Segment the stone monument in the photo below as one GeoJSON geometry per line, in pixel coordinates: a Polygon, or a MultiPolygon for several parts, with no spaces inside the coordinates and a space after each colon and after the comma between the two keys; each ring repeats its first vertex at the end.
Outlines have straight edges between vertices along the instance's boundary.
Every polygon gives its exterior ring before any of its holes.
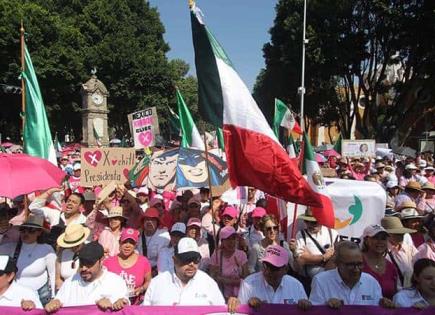
{"type": "Polygon", "coordinates": [[[108,123],[108,115],[109,111],[107,108],[107,98],[109,94],[105,86],[101,81],[97,79],[95,68],[92,72],[91,78],[86,83],[82,84],[81,92],[82,100],[82,131],[83,135],[82,144],[89,147],[104,146],[109,146],[108,123]]]}

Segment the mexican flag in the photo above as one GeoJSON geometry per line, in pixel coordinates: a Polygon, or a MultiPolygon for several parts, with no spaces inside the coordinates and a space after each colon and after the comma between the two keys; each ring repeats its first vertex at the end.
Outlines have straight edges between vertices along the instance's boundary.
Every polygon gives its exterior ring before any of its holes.
{"type": "Polygon", "coordinates": [[[24,144],[24,152],[32,156],[43,158],[48,160],[57,166],[56,154],[44,105],[38,82],[29,53],[25,45],[25,63],[24,72],[22,72],[22,77],[25,82],[25,103],[23,140],[24,144]]]}
{"type": "Polygon", "coordinates": [[[204,150],[204,143],[198,130],[188,109],[180,92],[177,87],[176,91],[178,108],[180,125],[181,126],[182,134],[181,147],[186,148],[196,148],[204,150]]]}
{"type": "Polygon", "coordinates": [[[226,155],[231,183],[233,187],[238,186],[252,186],[264,192],[287,201],[291,201],[312,206],[321,206],[320,196],[312,190],[298,169],[291,161],[289,156],[277,139],[260,109],[255,102],[249,90],[239,77],[232,64],[222,47],[204,24],[203,17],[199,9],[194,4],[191,8],[191,19],[196,68],[198,83],[199,109],[203,118],[216,126],[223,128],[226,155]]]}
{"type": "Polygon", "coordinates": [[[342,152],[342,137],[341,133],[340,133],[338,138],[335,143],[333,148],[337,153],[341,154],[342,152]]]}
{"type": "Polygon", "coordinates": [[[274,132],[277,137],[279,136],[279,126],[286,128],[290,131],[295,132],[302,135],[302,131],[298,123],[295,119],[293,114],[285,104],[279,99],[275,98],[275,111],[273,125],[274,132]]]}
{"type": "Polygon", "coordinates": [[[324,179],[319,166],[315,159],[315,155],[314,151],[306,134],[304,132],[304,174],[306,174],[308,182],[310,186],[317,194],[322,203],[321,207],[312,207],[313,214],[319,223],[328,227],[334,228],[334,222],[335,218],[334,213],[334,208],[330,197],[327,191],[324,179]]]}

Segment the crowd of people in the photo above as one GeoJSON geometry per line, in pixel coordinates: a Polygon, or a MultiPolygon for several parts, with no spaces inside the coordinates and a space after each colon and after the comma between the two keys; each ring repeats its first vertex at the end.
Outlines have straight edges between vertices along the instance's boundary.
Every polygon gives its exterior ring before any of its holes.
{"type": "Polygon", "coordinates": [[[228,204],[218,196],[211,197],[209,189],[174,191],[153,191],[145,187],[132,188],[128,183],[94,187],[80,187],[80,155],[75,152],[60,159],[59,166],[68,177],[62,186],[5,201],[0,205],[0,306],[20,306],[24,311],[42,307],[48,312],[55,312],[64,306],[97,305],[100,309],[116,311],[128,305],[226,305],[232,313],[243,303],[257,309],[263,303],[294,304],[304,311],[315,305],[328,305],[332,308],[339,308],[343,305],[376,305],[388,308],[401,307],[423,308],[435,305],[435,180],[432,156],[428,154],[404,159],[387,156],[374,159],[340,159],[332,157],[322,166],[334,169],[340,178],[377,182],[386,195],[385,216],[379,224],[367,226],[359,242],[342,240],[336,230],[320,225],[309,207],[299,218],[303,225],[294,238],[286,238],[277,217],[270,213],[265,194],[249,186],[246,204],[228,204]]]}

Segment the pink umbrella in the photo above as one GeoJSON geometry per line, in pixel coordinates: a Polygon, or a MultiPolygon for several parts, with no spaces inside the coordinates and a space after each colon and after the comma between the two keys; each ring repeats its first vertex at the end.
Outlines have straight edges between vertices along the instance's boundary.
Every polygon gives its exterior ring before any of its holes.
{"type": "Polygon", "coordinates": [[[318,153],[316,153],[315,156],[316,162],[321,163],[326,162],[327,159],[322,155],[318,153]]]}
{"type": "Polygon", "coordinates": [[[333,156],[339,158],[341,157],[340,154],[333,149],[329,149],[322,152],[322,154],[323,156],[328,157],[333,156]]]}
{"type": "Polygon", "coordinates": [[[0,173],[2,176],[0,183],[0,196],[11,198],[11,199],[23,194],[27,194],[35,191],[47,189],[60,186],[61,183],[65,177],[65,173],[47,160],[40,158],[31,156],[24,154],[4,154],[0,154],[0,173]]]}

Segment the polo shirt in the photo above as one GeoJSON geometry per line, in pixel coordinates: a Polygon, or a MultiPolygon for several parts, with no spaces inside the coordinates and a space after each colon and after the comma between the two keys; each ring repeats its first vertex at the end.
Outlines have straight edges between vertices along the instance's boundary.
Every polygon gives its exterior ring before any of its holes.
{"type": "Polygon", "coordinates": [[[393,298],[393,302],[399,307],[411,307],[415,304],[417,303],[422,304],[427,306],[431,306],[430,305],[421,295],[416,289],[412,288],[413,289],[404,289],[395,294],[393,298]]]}
{"type": "Polygon", "coordinates": [[[367,273],[362,272],[359,282],[356,283],[353,288],[349,288],[343,281],[340,276],[337,269],[333,269],[319,273],[312,279],[312,288],[310,296],[310,301],[315,305],[325,305],[329,299],[334,298],[344,301],[344,305],[379,305],[379,301],[382,297],[382,293],[381,288],[377,280],[367,273]]]}
{"type": "Polygon", "coordinates": [[[91,305],[95,305],[97,301],[103,298],[108,298],[113,303],[119,299],[124,297],[128,302],[128,291],[124,279],[118,275],[103,269],[102,275],[98,278],[91,282],[87,282],[83,281],[79,273],[77,273],[73,276],[65,280],[55,297],[57,299],[62,303],[64,307],[70,306],[91,305]]]}
{"type": "Polygon", "coordinates": [[[244,279],[241,283],[239,291],[238,298],[242,304],[248,304],[249,298],[256,297],[265,303],[274,304],[296,304],[301,299],[308,299],[303,286],[297,279],[296,279],[288,275],[284,275],[279,286],[276,291],[265,280],[262,272],[257,272],[244,279]]]}
{"type": "Polygon", "coordinates": [[[198,269],[195,275],[185,286],[176,275],[174,271],[166,271],[153,278],[145,294],[143,305],[164,305],[168,306],[181,305],[225,305],[225,300],[216,282],[209,276],[199,269],[198,269]]]}
{"type": "Polygon", "coordinates": [[[21,285],[13,281],[9,287],[0,297],[0,306],[19,307],[21,308],[21,300],[25,300],[34,302],[36,308],[41,309],[43,308],[37,293],[33,290],[27,287],[21,285]]]}

